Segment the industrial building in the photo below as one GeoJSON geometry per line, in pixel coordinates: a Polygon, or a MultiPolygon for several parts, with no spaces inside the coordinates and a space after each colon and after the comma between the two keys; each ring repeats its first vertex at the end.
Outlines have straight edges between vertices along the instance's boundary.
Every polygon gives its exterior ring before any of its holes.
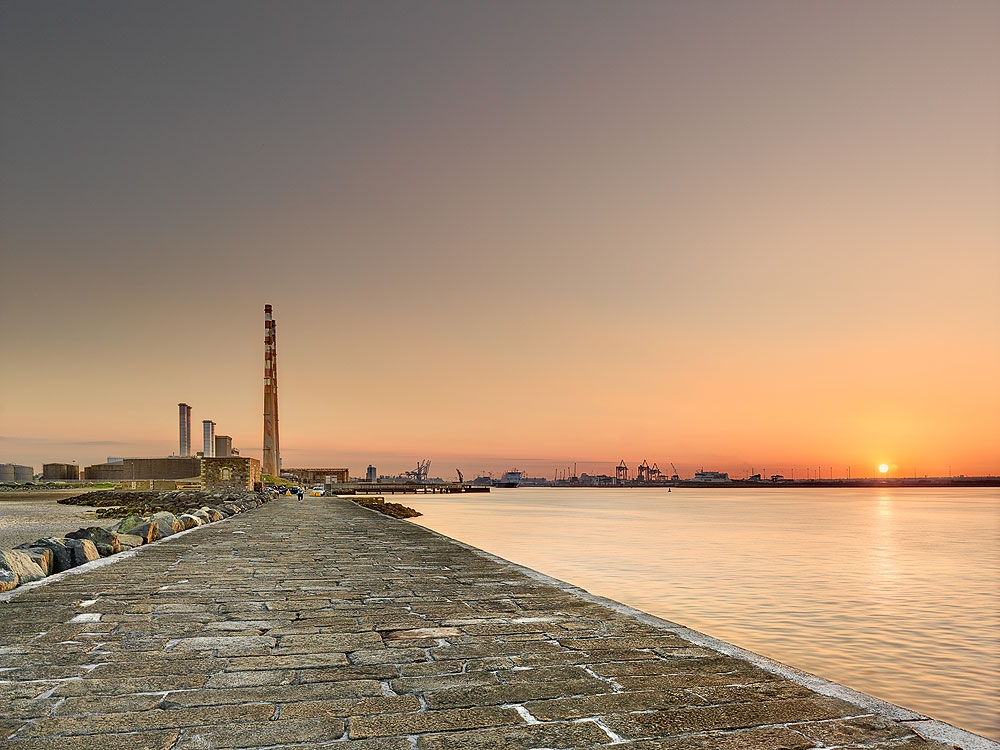
{"type": "Polygon", "coordinates": [[[201,463],[201,478],[204,489],[208,491],[220,489],[254,489],[260,486],[261,480],[261,464],[257,459],[248,457],[215,457],[203,459],[201,463]]]}
{"type": "MultiPolygon", "coordinates": [[[[234,455],[234,452],[232,445],[232,439],[230,436],[220,435],[216,435],[214,443],[214,457],[221,458],[226,458],[234,455]]],[[[238,454],[238,450],[235,453],[238,454]]]]}
{"type": "Polygon", "coordinates": [[[79,481],[81,477],[79,466],[75,464],[57,463],[48,463],[43,465],[43,470],[42,479],[52,481],[79,481]]]}
{"type": "Polygon", "coordinates": [[[34,473],[32,466],[20,465],[9,463],[4,464],[0,464],[0,482],[12,482],[23,483],[32,481],[34,473]]]}
{"type": "Polygon", "coordinates": [[[215,456],[215,422],[210,420],[203,420],[203,436],[204,440],[203,455],[204,458],[210,458],[215,456]]]}
{"type": "Polygon", "coordinates": [[[183,457],[187,457],[191,456],[191,417],[192,407],[184,403],[178,404],[179,410],[179,456],[183,457]]]}
{"type": "Polygon", "coordinates": [[[349,472],[348,468],[298,468],[296,469],[288,469],[284,473],[293,475],[306,484],[334,481],[340,483],[345,483],[350,481],[349,472]]]}
{"type": "Polygon", "coordinates": [[[116,482],[127,480],[167,479],[187,479],[196,478],[201,475],[201,459],[196,457],[168,457],[164,458],[126,458],[119,462],[112,462],[84,467],[84,479],[116,482]]]}

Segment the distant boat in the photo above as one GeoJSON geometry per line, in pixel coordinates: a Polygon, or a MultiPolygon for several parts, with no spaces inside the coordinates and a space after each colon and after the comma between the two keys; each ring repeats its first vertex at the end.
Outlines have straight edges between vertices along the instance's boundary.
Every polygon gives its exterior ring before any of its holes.
{"type": "Polygon", "coordinates": [[[716,483],[728,483],[732,481],[727,473],[714,471],[700,471],[695,473],[693,479],[689,480],[693,482],[716,483]]]}
{"type": "Polygon", "coordinates": [[[518,487],[523,476],[523,472],[515,468],[508,471],[498,480],[495,480],[494,485],[499,488],[514,488],[518,487]]]}

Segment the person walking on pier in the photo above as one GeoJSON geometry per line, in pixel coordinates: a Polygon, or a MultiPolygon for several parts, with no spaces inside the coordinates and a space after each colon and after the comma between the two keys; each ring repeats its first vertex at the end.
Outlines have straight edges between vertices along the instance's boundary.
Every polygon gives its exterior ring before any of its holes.
{"type": "Polygon", "coordinates": [[[297,488],[297,498],[299,502],[301,502],[303,498],[304,492],[303,493],[303,488],[301,486],[297,488]]]}

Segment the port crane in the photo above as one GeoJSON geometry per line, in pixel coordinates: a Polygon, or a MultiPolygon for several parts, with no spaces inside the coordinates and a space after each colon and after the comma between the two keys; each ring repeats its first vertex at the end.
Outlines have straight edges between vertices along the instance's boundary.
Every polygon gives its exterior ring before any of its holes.
{"type": "Polygon", "coordinates": [[[671,477],[671,481],[678,481],[679,479],[679,475],[678,471],[672,461],[670,464],[673,470],[673,473],[671,477]]]}
{"type": "Polygon", "coordinates": [[[423,461],[418,462],[415,470],[405,472],[405,476],[418,482],[426,481],[429,475],[429,469],[431,462],[428,458],[423,461]]]}
{"type": "Polygon", "coordinates": [[[460,484],[464,483],[464,478],[462,473],[460,469],[456,469],[458,477],[458,480],[460,484]]]}

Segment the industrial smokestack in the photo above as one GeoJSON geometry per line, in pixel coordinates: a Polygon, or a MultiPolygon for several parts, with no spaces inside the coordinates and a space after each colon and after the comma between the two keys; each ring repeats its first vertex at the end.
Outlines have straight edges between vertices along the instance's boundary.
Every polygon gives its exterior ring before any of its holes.
{"type": "Polygon", "coordinates": [[[264,422],[262,472],[275,476],[280,476],[280,460],[278,418],[276,356],[276,343],[275,322],[273,318],[271,305],[265,305],[264,397],[264,422]]]}
{"type": "Polygon", "coordinates": [[[179,403],[179,456],[188,458],[191,454],[191,417],[192,407],[184,403],[179,403]]]}
{"type": "Polygon", "coordinates": [[[210,420],[203,420],[203,431],[204,441],[203,456],[206,458],[211,458],[215,456],[215,428],[216,424],[210,420]]]}

